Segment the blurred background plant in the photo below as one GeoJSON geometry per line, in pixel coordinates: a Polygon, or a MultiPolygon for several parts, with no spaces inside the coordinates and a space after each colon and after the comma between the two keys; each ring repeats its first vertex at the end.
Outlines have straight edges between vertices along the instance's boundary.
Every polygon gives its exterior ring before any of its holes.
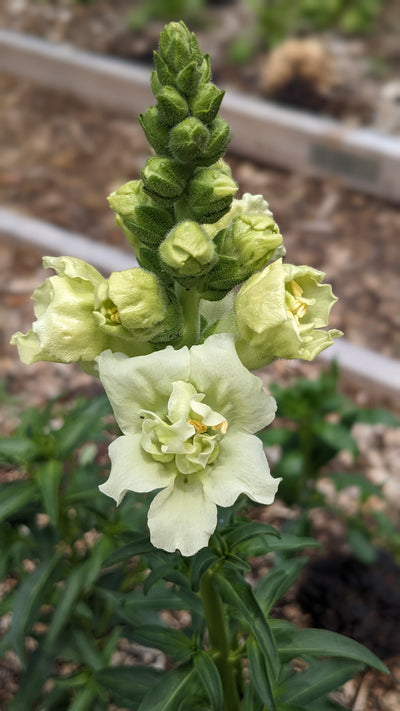
{"type": "Polygon", "coordinates": [[[382,511],[380,506],[374,507],[369,506],[370,497],[376,497],[383,502],[386,498],[381,486],[371,482],[360,468],[358,445],[353,433],[354,426],[359,423],[399,427],[400,421],[387,409],[361,407],[338,390],[339,367],[334,363],[330,370],[324,371],[315,379],[300,378],[290,387],[284,387],[272,382],[270,389],[278,404],[278,416],[273,426],[259,434],[266,447],[278,446],[279,454],[273,470],[274,476],[282,476],[282,481],[279,488],[279,496],[290,507],[297,506],[300,514],[289,523],[292,530],[303,535],[309,535],[312,528],[310,511],[320,506],[339,517],[345,525],[345,538],[354,554],[363,562],[370,563],[376,559],[376,546],[384,546],[400,563],[400,536],[396,526],[382,511]],[[339,504],[345,498],[339,494],[354,487],[358,493],[356,505],[346,508],[339,504]],[[348,455],[348,464],[345,470],[339,455],[345,451],[348,455]],[[331,485],[326,486],[327,479],[331,485]]]}

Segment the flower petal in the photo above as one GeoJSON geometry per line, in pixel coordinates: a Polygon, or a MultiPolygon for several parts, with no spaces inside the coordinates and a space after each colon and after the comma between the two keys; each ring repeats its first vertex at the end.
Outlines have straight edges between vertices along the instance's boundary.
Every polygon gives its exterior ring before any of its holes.
{"type": "Polygon", "coordinates": [[[269,424],[274,417],[276,409],[276,401],[264,392],[262,381],[245,368],[238,357],[234,344],[233,337],[229,334],[216,334],[211,336],[201,346],[193,346],[190,350],[190,379],[198,391],[206,394],[205,401],[211,408],[221,414],[228,422],[230,430],[239,430],[252,433],[256,432],[269,424]]]}
{"type": "Polygon", "coordinates": [[[157,494],[149,508],[148,521],[151,542],[156,547],[173,553],[177,549],[185,556],[190,556],[194,554],[201,548],[207,546],[209,538],[215,530],[217,522],[217,507],[205,494],[201,483],[195,474],[187,477],[178,475],[173,484],[157,494]]]}
{"type": "Polygon", "coordinates": [[[204,491],[207,496],[219,506],[227,507],[232,505],[240,494],[243,493],[253,500],[263,504],[271,504],[277,491],[280,480],[271,476],[268,463],[264,453],[262,442],[255,436],[236,432],[233,437],[225,436],[220,443],[220,453],[213,466],[209,467],[202,478],[204,491]]]}
{"type": "Polygon", "coordinates": [[[156,461],[142,449],[139,435],[122,435],[112,442],[109,448],[109,453],[111,461],[111,471],[108,480],[98,487],[102,492],[115,499],[118,506],[127,491],[146,492],[165,487],[174,479],[174,470],[156,461]]]}
{"type": "Polygon", "coordinates": [[[130,358],[120,353],[113,353],[109,350],[102,353],[96,359],[99,365],[99,374],[114,411],[118,423],[124,433],[138,433],[142,428],[142,421],[139,414],[139,410],[148,410],[162,415],[167,413],[168,402],[171,392],[171,384],[178,380],[187,380],[189,376],[189,352],[186,346],[178,351],[168,347],[163,350],[146,355],[130,358]]]}

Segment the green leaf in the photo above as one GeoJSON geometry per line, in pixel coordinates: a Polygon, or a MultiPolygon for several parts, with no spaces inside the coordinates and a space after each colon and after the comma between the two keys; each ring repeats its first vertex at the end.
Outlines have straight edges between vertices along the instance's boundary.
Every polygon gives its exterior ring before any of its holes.
{"type": "Polygon", "coordinates": [[[89,680],[85,687],[80,690],[74,697],[72,701],[68,706],[68,711],[86,711],[92,707],[92,701],[96,698],[97,694],[96,690],[89,680]]]}
{"type": "Polygon", "coordinates": [[[132,532],[130,542],[110,555],[104,562],[105,566],[110,566],[120,562],[125,561],[134,556],[139,555],[143,555],[154,552],[154,548],[150,541],[148,536],[146,536],[139,532],[132,532]]]}
{"type": "Polygon", "coordinates": [[[38,486],[41,493],[45,509],[53,525],[57,525],[59,509],[59,487],[63,472],[63,462],[51,459],[40,463],[35,467],[34,478],[38,486]]]}
{"type": "Polygon", "coordinates": [[[357,413],[357,422],[361,422],[371,424],[384,424],[388,426],[397,427],[400,425],[400,420],[391,412],[383,408],[360,408],[357,413]]]}
{"type": "Polygon", "coordinates": [[[371,540],[371,538],[367,530],[363,530],[358,526],[349,524],[347,531],[347,539],[350,546],[357,558],[367,565],[375,562],[377,558],[377,551],[371,540]]]}
{"type": "Polygon", "coordinates": [[[35,442],[31,438],[12,436],[5,438],[0,438],[0,459],[7,461],[12,461],[21,464],[33,461],[37,455],[39,450],[35,442]]]}
{"type": "Polygon", "coordinates": [[[165,673],[157,669],[144,666],[107,666],[95,672],[94,677],[95,681],[106,689],[112,694],[120,699],[125,703],[134,702],[138,705],[143,699],[146,693],[158,683],[165,673]]]}
{"type": "Polygon", "coordinates": [[[197,680],[197,675],[191,664],[186,664],[180,666],[165,674],[159,683],[148,691],[139,707],[138,711],[176,711],[180,703],[186,699],[192,691],[193,695],[198,691],[197,680]]]}
{"type": "Polygon", "coordinates": [[[172,567],[171,563],[167,562],[152,570],[152,571],[146,578],[143,585],[143,593],[147,595],[151,588],[160,580],[164,580],[176,583],[174,584],[185,586],[188,584],[187,577],[172,567]]]}
{"type": "Polygon", "coordinates": [[[255,522],[246,522],[237,525],[230,531],[223,536],[229,549],[233,549],[239,546],[246,541],[266,535],[272,536],[280,538],[280,532],[272,526],[266,524],[255,522]]]}
{"type": "Polygon", "coordinates": [[[359,643],[347,637],[330,631],[319,629],[298,629],[291,625],[281,625],[279,621],[271,620],[271,625],[279,652],[279,657],[284,661],[288,661],[296,657],[305,655],[339,657],[356,660],[384,672],[388,673],[387,667],[369,650],[359,643]]]}
{"type": "Polygon", "coordinates": [[[270,678],[265,662],[264,658],[258,645],[253,636],[249,636],[247,642],[247,648],[251,682],[254,686],[260,698],[265,706],[271,711],[276,711],[276,705],[274,695],[273,683],[270,678]]]}
{"type": "Polygon", "coordinates": [[[38,496],[38,491],[34,482],[29,480],[22,480],[20,481],[15,481],[10,483],[2,484],[0,488],[0,522],[17,513],[27,505],[37,500],[38,496]]]}
{"type": "Polygon", "coordinates": [[[301,570],[308,560],[303,558],[301,559],[285,560],[284,567],[273,569],[263,578],[259,582],[255,591],[255,596],[265,614],[268,614],[273,606],[288,589],[292,583],[296,580],[301,570]]]}
{"type": "Polygon", "coordinates": [[[350,486],[356,486],[359,488],[364,500],[371,495],[382,495],[381,491],[382,487],[369,481],[363,473],[341,472],[335,472],[329,477],[337,490],[341,490],[350,486]]]}
{"type": "Polygon", "coordinates": [[[199,677],[201,683],[208,695],[213,711],[223,711],[224,704],[222,682],[217,668],[212,658],[205,651],[200,651],[193,657],[194,667],[199,677]]]}
{"type": "Polygon", "coordinates": [[[47,593],[54,583],[56,567],[61,558],[61,554],[57,551],[50,560],[37,567],[22,583],[18,589],[15,600],[11,630],[12,639],[14,648],[20,660],[23,661],[25,656],[24,645],[24,638],[28,634],[40,611],[41,606],[47,602],[47,593]]]}
{"type": "Polygon", "coordinates": [[[240,612],[241,617],[246,621],[263,653],[268,668],[268,672],[271,678],[276,678],[278,674],[279,664],[276,643],[267,619],[264,614],[255,597],[251,587],[237,571],[225,566],[221,574],[215,577],[215,580],[225,601],[240,612]]]}
{"type": "Polygon", "coordinates": [[[365,667],[363,663],[340,659],[325,659],[311,663],[305,671],[299,671],[288,679],[279,689],[281,701],[295,703],[307,707],[309,702],[320,700],[327,694],[335,690],[355,675],[365,667]]]}
{"type": "MultiPolygon", "coordinates": [[[[284,533],[281,538],[270,537],[267,541],[268,552],[287,551],[295,552],[310,547],[320,547],[320,543],[314,539],[306,537],[300,537],[293,534],[284,533]]],[[[251,557],[265,554],[265,544],[261,543],[257,540],[253,540],[249,542],[246,552],[247,556],[251,557]]]]}
{"type": "Polygon", "coordinates": [[[341,425],[325,421],[322,421],[315,425],[314,426],[314,434],[322,440],[326,444],[336,451],[345,450],[351,452],[355,456],[358,454],[358,448],[356,442],[348,429],[341,425]]]}
{"type": "Polygon", "coordinates": [[[264,705],[252,684],[247,684],[245,687],[243,697],[241,704],[241,711],[264,711],[265,709],[264,705]]]}
{"type": "Polygon", "coordinates": [[[101,395],[84,403],[84,405],[79,407],[65,420],[64,425],[55,433],[56,442],[57,446],[56,451],[61,460],[73,452],[93,434],[98,434],[98,425],[102,417],[111,412],[111,407],[105,395],[101,395]]]}
{"type": "Polygon", "coordinates": [[[18,711],[35,708],[35,703],[41,694],[44,683],[50,676],[55,663],[61,641],[57,641],[53,648],[45,648],[43,644],[36,650],[29,659],[27,667],[19,682],[18,690],[16,694],[9,704],[8,711],[18,711]]]}
{"type": "Polygon", "coordinates": [[[193,590],[198,591],[200,586],[200,581],[204,573],[215,563],[220,559],[208,546],[199,550],[192,558],[190,572],[190,582],[193,590]]]}
{"type": "Polygon", "coordinates": [[[146,625],[135,627],[130,633],[130,638],[142,645],[158,649],[171,656],[177,661],[183,661],[188,659],[192,655],[193,642],[184,632],[155,625],[146,625]]]}

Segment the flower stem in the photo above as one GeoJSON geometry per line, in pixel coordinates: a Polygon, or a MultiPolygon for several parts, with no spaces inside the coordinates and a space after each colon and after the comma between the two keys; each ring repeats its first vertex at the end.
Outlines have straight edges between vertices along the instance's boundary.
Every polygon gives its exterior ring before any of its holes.
{"type": "Polygon", "coordinates": [[[176,294],[182,306],[183,312],[183,328],[182,337],[183,345],[190,347],[198,343],[200,335],[200,317],[199,306],[200,296],[196,289],[186,289],[178,284],[176,284],[175,287],[176,294]]]}
{"type": "Polygon", "coordinates": [[[221,599],[213,581],[213,575],[208,571],[202,577],[200,585],[200,592],[208,630],[209,640],[212,650],[215,654],[214,659],[220,675],[222,683],[224,698],[224,711],[240,711],[240,704],[235,673],[235,660],[230,659],[230,649],[225,624],[224,612],[221,599]]]}

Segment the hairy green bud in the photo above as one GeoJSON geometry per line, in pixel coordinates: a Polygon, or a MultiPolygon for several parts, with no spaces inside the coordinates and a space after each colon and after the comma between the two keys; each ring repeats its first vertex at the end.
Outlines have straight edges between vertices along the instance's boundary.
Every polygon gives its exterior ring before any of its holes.
{"type": "Polygon", "coordinates": [[[168,151],[169,131],[165,124],[160,119],[160,114],[158,108],[154,106],[150,106],[144,114],[139,115],[139,120],[148,141],[156,153],[162,154],[166,154],[168,151]]]}
{"type": "Polygon", "coordinates": [[[231,139],[231,133],[229,124],[218,115],[208,127],[210,134],[208,143],[206,153],[202,160],[202,165],[211,165],[220,159],[224,154],[228,146],[231,139]]]}
{"type": "Polygon", "coordinates": [[[186,181],[186,174],[182,167],[170,158],[157,156],[152,156],[147,161],[142,171],[143,188],[155,201],[163,206],[173,203],[182,193],[185,187],[186,181]]]}
{"type": "Polygon", "coordinates": [[[237,186],[231,175],[229,167],[221,160],[217,165],[210,167],[197,169],[193,178],[189,183],[187,195],[191,210],[196,220],[201,223],[212,223],[217,221],[229,210],[233,196],[237,190],[237,186]]]}
{"type": "Polygon", "coordinates": [[[215,248],[213,243],[204,230],[195,222],[189,220],[185,220],[174,227],[160,246],[159,251],[160,256],[163,261],[170,269],[179,276],[188,277],[194,277],[199,276],[207,272],[211,267],[215,260],[215,248]]]}
{"type": "Polygon", "coordinates": [[[191,114],[206,124],[211,123],[216,118],[225,92],[220,90],[213,84],[207,83],[200,87],[190,102],[190,106],[191,114]]]}
{"type": "Polygon", "coordinates": [[[157,247],[174,224],[174,219],[172,213],[166,209],[154,203],[150,196],[143,190],[142,181],[128,181],[109,196],[108,201],[112,209],[117,213],[118,223],[122,226],[129,241],[138,254],[138,241],[157,247]]]}
{"type": "Polygon", "coordinates": [[[202,122],[192,116],[181,122],[171,129],[169,139],[169,149],[173,157],[178,161],[182,163],[192,163],[197,161],[203,154],[206,149],[209,137],[209,132],[202,122]]]}
{"type": "Polygon", "coordinates": [[[159,108],[159,116],[161,120],[166,126],[171,127],[178,123],[187,117],[189,112],[189,108],[186,101],[176,89],[171,86],[164,86],[156,95],[158,110],[159,108]]]}

